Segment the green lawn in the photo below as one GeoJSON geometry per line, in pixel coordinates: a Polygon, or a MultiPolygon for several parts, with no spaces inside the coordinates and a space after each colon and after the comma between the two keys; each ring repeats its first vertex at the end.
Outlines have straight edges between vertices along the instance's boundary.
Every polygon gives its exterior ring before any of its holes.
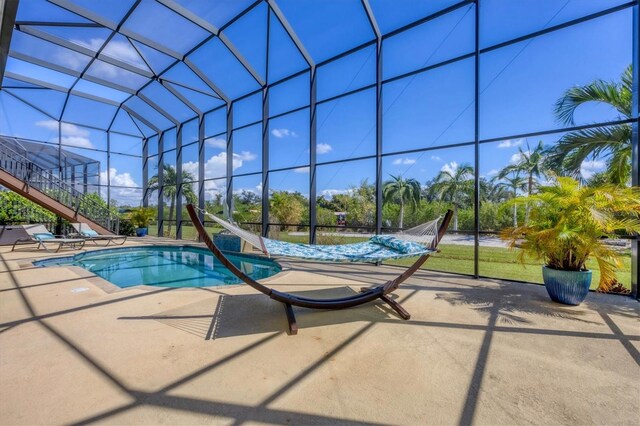
{"type": "MultiPolygon", "coordinates": [[[[540,263],[534,260],[527,260],[524,266],[517,261],[517,251],[505,248],[489,247],[481,247],[479,251],[479,272],[481,276],[515,280],[542,284],[542,273],[540,263]]],[[[435,254],[423,265],[427,269],[448,272],[473,274],[473,262],[474,250],[473,246],[440,244],[441,253],[435,254]]],[[[631,256],[627,252],[623,257],[623,265],[617,272],[618,281],[626,288],[631,288],[631,256]]],[[[596,261],[589,261],[588,266],[593,272],[592,289],[597,288],[600,277],[599,269],[596,261]]],[[[414,259],[402,259],[388,262],[389,264],[408,265],[412,263],[414,259]]]]}
{"type": "MultiPolygon", "coordinates": [[[[542,273],[540,263],[534,260],[527,260],[524,266],[517,261],[517,250],[495,247],[480,247],[479,256],[480,275],[488,277],[530,282],[542,284],[542,273]]],[[[425,263],[424,268],[431,270],[456,273],[473,274],[474,246],[440,244],[441,253],[435,254],[425,263]]],[[[617,271],[618,280],[623,286],[630,289],[631,285],[631,258],[628,252],[623,255],[623,266],[617,271]]],[[[363,241],[367,238],[319,237],[319,243],[332,244],[339,244],[363,241]]],[[[308,235],[290,235],[286,232],[280,232],[278,239],[289,242],[304,243],[308,242],[308,235]]],[[[600,276],[597,262],[591,261],[587,265],[593,272],[592,289],[597,288],[600,276]]],[[[182,226],[183,240],[196,240],[196,229],[191,226],[182,226]]],[[[384,262],[388,264],[407,266],[414,262],[414,258],[384,262]]],[[[149,235],[157,236],[157,227],[149,226],[149,235]]],[[[207,227],[208,232],[219,232],[221,228],[207,227]]],[[[175,227],[171,232],[175,237],[175,227]]]]}

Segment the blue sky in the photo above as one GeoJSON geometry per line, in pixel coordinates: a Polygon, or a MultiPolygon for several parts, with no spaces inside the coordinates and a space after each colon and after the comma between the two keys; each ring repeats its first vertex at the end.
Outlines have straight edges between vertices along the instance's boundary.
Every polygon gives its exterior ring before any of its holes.
{"type": "MultiPolygon", "coordinates": [[[[480,139],[486,139],[562,128],[553,115],[553,105],[567,88],[597,79],[616,80],[631,61],[631,8],[480,55],[480,139]]],[[[473,147],[446,149],[439,146],[474,141],[474,58],[470,58],[383,85],[383,154],[430,148],[424,152],[384,156],[383,178],[399,174],[426,182],[443,169],[474,162],[473,147]]],[[[317,163],[375,155],[375,89],[367,89],[338,100],[322,102],[330,97],[375,83],[375,51],[372,45],[318,69],[317,163]]],[[[101,181],[128,188],[112,191],[112,196],[122,202],[134,200],[142,183],[141,159],[130,156],[141,155],[140,138],[112,137],[111,171],[106,169],[106,155],[89,149],[106,150],[106,133],[76,123],[105,128],[118,109],[72,94],[62,119],[76,124],[64,124],[61,143],[75,151],[102,160],[101,181]]],[[[309,192],[309,74],[304,74],[270,89],[270,115],[278,115],[299,107],[303,109],[269,120],[270,169],[293,168],[270,175],[271,189],[309,192]]],[[[474,5],[470,5],[384,40],[383,78],[391,78],[474,51],[474,5]]],[[[357,0],[278,0],[278,4],[316,63],[374,38],[365,15],[357,0]]],[[[517,2],[482,0],[480,43],[482,48],[623,3],[619,0],[521,0],[517,2]]],[[[269,56],[270,66],[267,70],[266,5],[262,3],[227,29],[225,33],[259,76],[270,83],[307,67],[281,26],[272,16],[269,56]]],[[[59,116],[65,97],[59,91],[28,88],[29,84],[6,77],[2,85],[12,87],[10,95],[0,90],[0,133],[56,143],[58,138],[54,117],[59,116]],[[15,96],[36,104],[43,112],[27,108],[15,96]]],[[[176,52],[185,52],[208,35],[158,4],[145,0],[122,29],[128,36],[145,36],[176,52]]],[[[182,122],[195,114],[166,88],[170,87],[205,111],[222,104],[203,80],[181,62],[162,75],[167,86],[155,82],[140,92],[182,122]]],[[[188,58],[233,99],[260,87],[218,39],[213,39],[188,58]]],[[[205,191],[210,199],[225,183],[225,114],[222,109],[206,116],[205,191]]],[[[97,60],[86,74],[122,86],[122,90],[110,89],[83,78],[74,87],[76,94],[91,93],[120,103],[147,78],[97,60]]],[[[457,2],[441,0],[431,2],[374,0],[370,1],[382,31],[386,33],[457,2]]],[[[375,160],[369,159],[343,164],[319,165],[317,175],[318,195],[343,192],[366,178],[374,182],[375,160]]],[[[171,57],[118,34],[103,48],[103,53],[141,70],[158,72],[172,62],[171,57]]],[[[88,56],[16,31],[10,49],[81,72],[88,62],[88,56]]],[[[234,131],[233,169],[235,174],[260,173],[262,165],[261,123],[234,131]]],[[[547,145],[556,142],[560,133],[539,138],[513,138],[481,146],[481,175],[489,177],[513,160],[518,148],[543,140],[547,145]]],[[[38,30],[74,43],[88,51],[96,51],[105,41],[103,28],[58,28],[43,26],[38,30]]],[[[11,57],[6,65],[9,75],[24,75],[69,88],[76,78],[11,57]]],[[[17,19],[85,21],[43,0],[22,0],[17,19]]],[[[218,27],[241,10],[243,1],[216,2],[216,11],[202,8],[202,2],[179,2],[218,27]]],[[[262,108],[260,94],[234,103],[234,127],[244,126],[261,119],[262,108]]],[[[602,122],[618,118],[617,113],[600,105],[579,109],[576,124],[602,122]]],[[[173,125],[136,96],[125,104],[160,128],[173,125]]],[[[126,11],[126,1],[118,2],[119,7],[108,9],[98,2],[74,0],[116,22],[126,11]]],[[[119,112],[115,128],[123,132],[150,135],[151,129],[119,112]]],[[[197,174],[197,146],[184,146],[183,169],[197,174]]],[[[260,175],[235,178],[234,189],[260,191],[260,175]]],[[[175,165],[175,132],[165,138],[165,162],[175,165]]],[[[184,144],[196,140],[197,128],[194,122],[184,128],[184,144]]],[[[585,175],[600,170],[604,163],[592,160],[584,166],[585,175]]]]}

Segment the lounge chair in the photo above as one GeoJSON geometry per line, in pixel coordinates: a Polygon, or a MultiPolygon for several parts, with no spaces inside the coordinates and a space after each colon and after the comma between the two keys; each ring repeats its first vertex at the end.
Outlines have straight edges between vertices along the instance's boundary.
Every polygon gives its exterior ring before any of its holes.
{"type": "Polygon", "coordinates": [[[48,253],[53,251],[47,246],[52,245],[57,245],[57,249],[53,252],[57,252],[64,247],[68,247],[80,250],[84,245],[86,240],[78,238],[66,238],[63,236],[57,236],[48,231],[46,227],[40,224],[41,225],[24,225],[22,226],[27,236],[16,240],[13,245],[11,251],[14,251],[17,245],[38,244],[37,249],[44,248],[48,253]]]}
{"type": "Polygon", "coordinates": [[[408,254],[419,257],[410,267],[396,278],[372,287],[362,288],[360,293],[352,296],[332,299],[313,299],[278,291],[261,284],[247,275],[232,263],[212,241],[207,233],[192,204],[187,204],[187,211],[201,239],[217,259],[235,275],[249,286],[271,298],[284,304],[285,311],[289,325],[289,334],[296,335],[298,328],[292,306],[314,309],[343,309],[357,306],[380,299],[386,303],[403,319],[410,320],[410,315],[399,303],[387,296],[397,289],[399,285],[414,274],[437,249],[438,244],[446,232],[453,214],[451,210],[447,211],[438,227],[438,220],[416,227],[416,233],[396,234],[407,238],[395,238],[391,236],[379,236],[368,243],[346,244],[347,248],[338,246],[324,246],[321,250],[317,248],[317,257],[313,251],[313,246],[275,241],[253,235],[226,221],[210,216],[223,226],[268,255],[277,253],[284,256],[311,259],[313,254],[318,261],[343,261],[347,262],[381,260],[385,258],[407,257],[408,254]],[[403,242],[422,244],[422,250],[414,248],[412,244],[403,245],[403,242]],[[431,241],[427,244],[423,244],[429,234],[431,241]],[[381,246],[376,249],[374,245],[381,246]],[[326,254],[331,251],[335,253],[326,254]]]}
{"type": "Polygon", "coordinates": [[[107,246],[112,243],[115,245],[122,245],[126,242],[127,236],[115,235],[101,235],[91,228],[89,224],[85,223],[70,223],[76,232],[72,234],[70,236],[83,239],[87,241],[92,241],[94,244],[99,245],[98,242],[107,242],[103,246],[107,246]]]}

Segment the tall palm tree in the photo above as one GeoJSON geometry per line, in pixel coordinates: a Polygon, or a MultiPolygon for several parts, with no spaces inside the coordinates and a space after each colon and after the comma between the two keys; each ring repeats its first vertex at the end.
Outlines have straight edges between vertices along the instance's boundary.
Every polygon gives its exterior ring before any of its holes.
{"type": "Polygon", "coordinates": [[[463,164],[452,169],[441,170],[436,177],[432,186],[429,191],[442,200],[451,203],[453,207],[454,214],[453,218],[454,222],[454,230],[458,231],[458,208],[462,208],[466,202],[470,199],[470,194],[473,189],[473,176],[474,170],[472,166],[468,164],[463,164]]]}
{"type": "MultiPolygon", "coordinates": [[[[527,187],[527,180],[521,176],[519,171],[514,171],[508,175],[504,176],[498,181],[496,185],[507,189],[512,192],[512,198],[516,198],[518,195],[518,191],[523,190],[527,187]]],[[[513,202],[513,226],[516,227],[518,226],[517,219],[517,204],[513,202]]]]}
{"type": "MultiPolygon", "coordinates": [[[[177,173],[175,168],[168,164],[163,164],[163,169],[162,173],[164,189],[163,190],[163,195],[165,200],[169,201],[170,205],[168,220],[168,233],[171,234],[171,225],[173,218],[177,193],[177,173]]],[[[184,196],[188,203],[195,204],[197,201],[197,196],[193,190],[192,186],[187,182],[192,182],[196,180],[192,174],[182,170],[182,182],[184,182],[182,189],[182,195],[184,196]]],[[[148,184],[149,190],[151,194],[159,189],[159,175],[157,174],[150,178],[148,184]]]]}
{"type": "Polygon", "coordinates": [[[399,228],[403,228],[404,212],[404,205],[408,203],[413,210],[418,206],[420,199],[420,194],[421,190],[419,182],[414,178],[405,179],[400,175],[396,176],[390,175],[391,179],[385,182],[382,190],[383,202],[397,202],[400,204],[399,223],[399,228]]]}
{"type": "MultiPolygon", "coordinates": [[[[630,180],[632,150],[631,141],[632,129],[630,124],[620,124],[611,126],[604,126],[569,132],[560,139],[557,146],[552,149],[548,158],[549,165],[553,168],[575,177],[580,177],[581,166],[584,160],[591,158],[601,158],[606,159],[608,180],[614,184],[626,184],[630,180]]],[[[632,67],[630,64],[623,73],[619,82],[611,82],[598,79],[586,85],[569,88],[556,103],[555,112],[558,120],[567,125],[575,124],[574,118],[576,110],[583,104],[591,104],[602,103],[607,104],[617,110],[621,118],[630,119],[632,115],[632,67]]]]}
{"type": "MultiPolygon", "coordinates": [[[[524,173],[526,177],[527,196],[532,196],[534,188],[537,183],[536,179],[543,175],[547,175],[547,166],[543,142],[539,141],[535,149],[531,150],[528,143],[526,151],[519,147],[519,153],[516,161],[502,169],[498,174],[498,178],[503,179],[510,174],[515,173],[524,173]]],[[[529,206],[525,206],[525,222],[528,221],[529,213],[529,206]]]]}

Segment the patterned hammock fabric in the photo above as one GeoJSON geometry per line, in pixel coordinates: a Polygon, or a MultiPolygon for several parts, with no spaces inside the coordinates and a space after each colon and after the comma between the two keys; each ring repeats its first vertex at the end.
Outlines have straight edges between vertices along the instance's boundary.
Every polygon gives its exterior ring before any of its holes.
{"type": "Polygon", "coordinates": [[[387,246],[373,242],[370,240],[365,242],[337,245],[315,245],[296,243],[291,243],[275,240],[267,239],[263,239],[265,247],[270,255],[292,257],[303,259],[330,262],[375,262],[385,260],[412,257],[433,252],[435,251],[415,243],[415,249],[408,251],[399,251],[387,246]]]}
{"type": "Polygon", "coordinates": [[[384,260],[412,257],[435,252],[435,249],[428,248],[437,234],[437,220],[416,227],[402,233],[391,235],[377,235],[365,242],[335,245],[316,245],[297,243],[293,243],[264,238],[243,229],[238,226],[200,209],[199,210],[203,213],[229,231],[255,247],[264,251],[267,256],[280,256],[327,262],[376,262],[384,260]]]}

